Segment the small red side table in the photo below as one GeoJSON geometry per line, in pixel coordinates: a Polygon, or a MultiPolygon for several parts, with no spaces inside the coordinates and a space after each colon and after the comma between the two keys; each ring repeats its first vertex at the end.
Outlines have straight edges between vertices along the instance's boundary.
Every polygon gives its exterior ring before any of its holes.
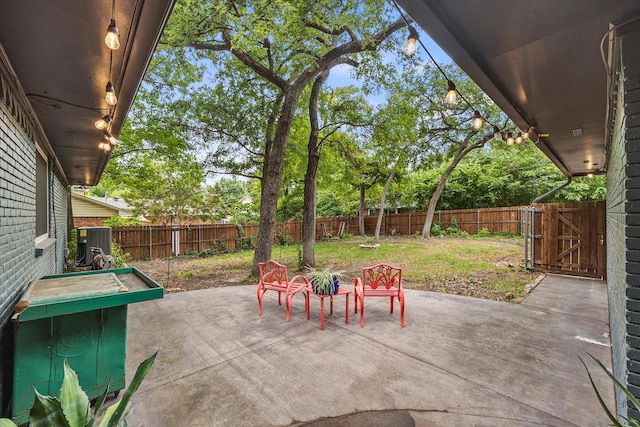
{"type": "MultiPolygon", "coordinates": [[[[324,299],[329,296],[330,300],[330,314],[333,314],[333,296],[345,295],[346,299],[345,308],[345,324],[349,324],[349,296],[352,291],[343,287],[339,287],[337,293],[333,295],[323,295],[314,293],[312,287],[308,286],[307,290],[310,295],[314,295],[320,299],[320,329],[324,330],[324,325],[325,321],[324,316],[324,299]]],[[[307,320],[310,320],[310,315],[309,298],[306,301],[307,320]]]]}

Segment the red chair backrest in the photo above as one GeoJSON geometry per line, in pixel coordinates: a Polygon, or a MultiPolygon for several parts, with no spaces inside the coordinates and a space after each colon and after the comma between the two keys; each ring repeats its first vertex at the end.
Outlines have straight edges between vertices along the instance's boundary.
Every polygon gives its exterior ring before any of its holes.
{"type": "Polygon", "coordinates": [[[259,264],[260,283],[263,284],[267,283],[272,284],[278,283],[287,286],[288,280],[287,267],[273,260],[269,260],[259,264]]]}
{"type": "Polygon", "coordinates": [[[398,289],[401,285],[401,269],[387,264],[377,264],[377,265],[363,269],[362,279],[365,287],[369,287],[376,290],[379,287],[390,289],[394,287],[398,289]]]}

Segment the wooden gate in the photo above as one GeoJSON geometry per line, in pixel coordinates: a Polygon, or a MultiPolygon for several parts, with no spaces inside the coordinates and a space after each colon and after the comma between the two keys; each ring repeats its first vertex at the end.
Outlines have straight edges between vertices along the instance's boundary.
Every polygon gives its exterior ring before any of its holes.
{"type": "Polygon", "coordinates": [[[535,204],[535,233],[533,255],[535,267],[544,271],[606,279],[606,202],[590,202],[570,204],[535,204]]]}

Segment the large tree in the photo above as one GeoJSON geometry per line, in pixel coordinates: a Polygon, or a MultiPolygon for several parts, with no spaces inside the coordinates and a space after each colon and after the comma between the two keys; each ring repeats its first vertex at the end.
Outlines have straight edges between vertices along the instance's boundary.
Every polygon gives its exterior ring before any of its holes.
{"type": "MultiPolygon", "coordinates": [[[[339,64],[355,64],[355,54],[375,50],[387,37],[406,25],[403,20],[390,20],[390,4],[383,0],[322,0],[311,2],[307,0],[287,1],[256,0],[252,1],[239,0],[190,2],[186,0],[177,4],[167,27],[164,47],[172,49],[194,49],[204,53],[199,60],[214,60],[212,67],[224,67],[230,64],[237,70],[244,67],[253,73],[252,79],[258,79],[268,85],[271,106],[266,120],[261,151],[253,153],[261,156],[261,167],[257,173],[262,182],[260,220],[251,275],[257,275],[257,264],[270,258],[274,236],[277,205],[289,135],[300,97],[307,86],[324,72],[339,64]],[[234,59],[222,58],[217,53],[230,53],[234,59]]],[[[231,144],[240,143],[233,135],[225,135],[231,144]]],[[[228,96],[227,102],[233,104],[236,100],[228,96]]]]}

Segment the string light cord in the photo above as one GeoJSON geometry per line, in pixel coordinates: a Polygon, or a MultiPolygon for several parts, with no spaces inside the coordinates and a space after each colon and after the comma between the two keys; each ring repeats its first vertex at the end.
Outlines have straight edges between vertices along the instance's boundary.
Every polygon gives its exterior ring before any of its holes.
{"type": "Polygon", "coordinates": [[[25,96],[32,99],[36,102],[52,107],[58,110],[62,108],[58,103],[68,105],[76,108],[83,109],[101,114],[104,114],[104,111],[97,109],[77,104],[70,102],[57,98],[39,94],[29,93],[25,96]],[[46,101],[53,101],[51,102],[44,102],[46,101]]]}
{"type": "MultiPolygon", "coordinates": [[[[424,44],[418,36],[417,42],[424,50],[432,62],[438,70],[446,80],[448,85],[452,86],[451,85],[455,86],[441,66],[438,63],[424,44]]],[[[398,11],[403,21],[409,26],[411,25],[410,21],[407,18],[395,0],[390,0],[398,11]]],[[[475,112],[479,111],[471,103],[456,87],[455,89],[457,94],[459,94],[461,99],[475,112]]],[[[496,125],[487,119],[483,116],[481,116],[484,121],[489,125],[493,127],[497,127],[496,125]]]]}

